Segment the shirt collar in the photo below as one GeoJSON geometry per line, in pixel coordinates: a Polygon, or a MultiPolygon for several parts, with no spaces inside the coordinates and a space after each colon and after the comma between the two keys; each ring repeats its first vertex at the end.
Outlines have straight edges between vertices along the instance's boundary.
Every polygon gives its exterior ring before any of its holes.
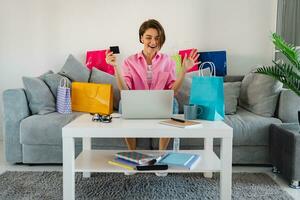
{"type": "MultiPolygon", "coordinates": [[[[163,55],[159,52],[157,52],[154,58],[154,59],[158,59],[163,55]]],[[[140,52],[139,52],[137,56],[139,58],[137,59],[144,58],[142,51],[140,52]]]]}

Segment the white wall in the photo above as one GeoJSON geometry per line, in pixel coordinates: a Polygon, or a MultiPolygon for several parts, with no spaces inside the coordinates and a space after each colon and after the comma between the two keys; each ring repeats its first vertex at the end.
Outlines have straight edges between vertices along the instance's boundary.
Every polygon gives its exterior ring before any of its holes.
{"type": "MultiPolygon", "coordinates": [[[[6,89],[11,88],[22,87],[21,76],[37,76],[50,69],[56,72],[61,68],[68,54],[73,53],[79,60],[84,61],[86,50],[106,48],[111,45],[120,45],[121,59],[140,50],[142,46],[138,41],[138,28],[143,21],[150,18],[158,19],[165,28],[167,39],[162,51],[171,54],[180,49],[195,47],[202,51],[209,50],[227,50],[228,60],[228,75],[241,75],[246,73],[257,64],[270,64],[273,56],[273,46],[270,40],[270,33],[275,30],[277,0],[228,0],[224,1],[216,0],[91,0],[0,0],[0,101],[2,105],[2,92],[6,89]]],[[[2,109],[1,105],[1,120],[0,127],[2,130],[2,109]]]]}

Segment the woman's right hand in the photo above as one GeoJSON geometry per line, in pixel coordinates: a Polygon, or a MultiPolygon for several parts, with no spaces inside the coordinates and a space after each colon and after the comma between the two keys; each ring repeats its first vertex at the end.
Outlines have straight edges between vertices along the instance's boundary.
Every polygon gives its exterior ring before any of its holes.
{"type": "Polygon", "coordinates": [[[113,54],[113,52],[111,52],[108,50],[107,49],[105,53],[106,57],[105,60],[107,63],[108,64],[113,65],[111,66],[115,67],[117,66],[117,62],[116,55],[113,54]]]}

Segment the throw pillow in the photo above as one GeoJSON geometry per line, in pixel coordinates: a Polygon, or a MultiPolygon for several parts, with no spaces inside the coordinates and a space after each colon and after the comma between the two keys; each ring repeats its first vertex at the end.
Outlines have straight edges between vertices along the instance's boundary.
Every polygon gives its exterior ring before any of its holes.
{"type": "Polygon", "coordinates": [[[268,76],[252,72],[247,74],[242,81],[239,101],[239,105],[247,110],[259,115],[267,117],[272,117],[275,111],[278,98],[280,91],[283,85],[278,81],[268,76]]]}
{"type": "Polygon", "coordinates": [[[29,103],[29,107],[31,111],[32,114],[42,114],[40,115],[47,114],[53,112],[55,112],[55,100],[53,95],[48,87],[42,79],[43,77],[47,75],[47,73],[39,77],[22,77],[26,95],[29,103]]]}
{"type": "Polygon", "coordinates": [[[114,109],[118,110],[120,98],[120,92],[118,88],[115,76],[112,75],[102,71],[95,68],[93,68],[91,74],[90,81],[88,82],[95,83],[102,83],[111,84],[113,88],[113,94],[114,100],[113,98],[114,109]]]}
{"type": "Polygon", "coordinates": [[[66,61],[64,65],[58,74],[59,74],[68,78],[72,81],[83,82],[88,82],[90,74],[90,73],[89,69],[77,60],[74,56],[70,54],[66,61]]]}
{"type": "MultiPolygon", "coordinates": [[[[189,104],[190,94],[191,85],[192,81],[192,77],[197,76],[199,76],[199,71],[196,71],[187,73],[186,74],[181,87],[176,95],[176,98],[178,102],[179,106],[179,113],[183,113],[183,107],[185,104],[189,104]]],[[[203,74],[203,76],[210,76],[210,69],[208,68],[206,68],[202,70],[203,74]]]]}
{"type": "MultiPolygon", "coordinates": [[[[55,74],[51,73],[53,74],[47,74],[42,77],[42,78],[47,85],[50,89],[52,93],[55,98],[57,97],[57,89],[60,83],[60,80],[65,77],[59,74],[55,74]]],[[[71,82],[68,78],[68,85],[71,85],[71,82]]]]}
{"type": "Polygon", "coordinates": [[[240,92],[241,82],[225,82],[224,85],[224,91],[225,109],[225,114],[235,114],[237,109],[238,99],[240,92]]]}

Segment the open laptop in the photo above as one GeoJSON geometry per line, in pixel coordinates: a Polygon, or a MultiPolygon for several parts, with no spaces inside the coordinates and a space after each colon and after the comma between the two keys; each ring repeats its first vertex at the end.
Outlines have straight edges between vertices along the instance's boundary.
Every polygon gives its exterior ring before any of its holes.
{"type": "Polygon", "coordinates": [[[149,119],[166,118],[170,118],[173,113],[173,106],[174,90],[122,90],[121,93],[122,117],[128,119],[149,119]]]}

